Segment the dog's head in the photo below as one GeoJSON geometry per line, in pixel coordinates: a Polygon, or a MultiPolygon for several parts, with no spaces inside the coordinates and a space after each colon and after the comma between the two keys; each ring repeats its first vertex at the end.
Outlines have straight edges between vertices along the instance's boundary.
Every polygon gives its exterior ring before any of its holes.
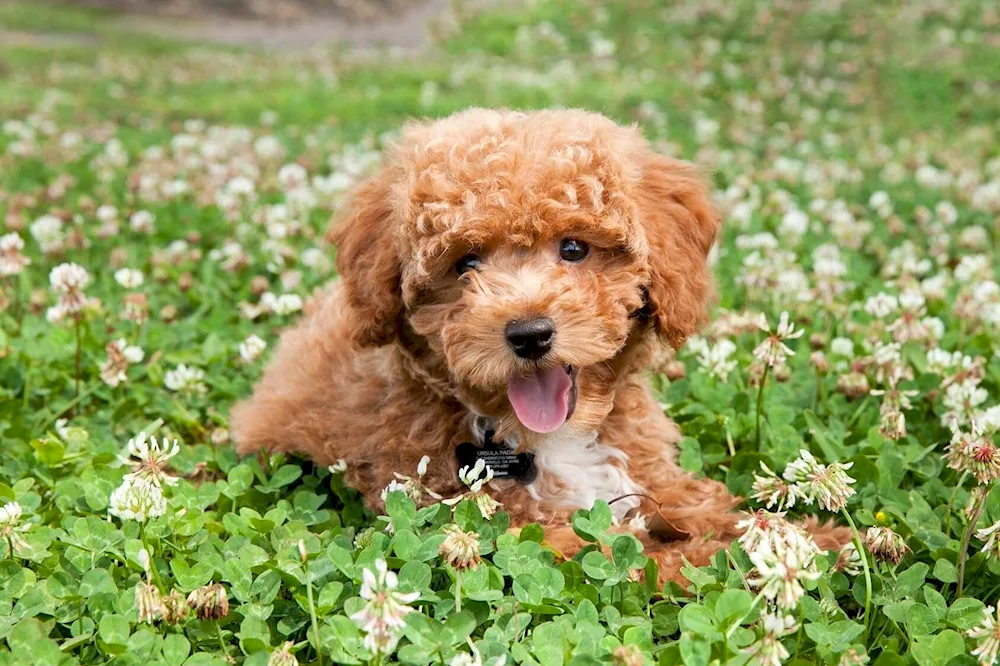
{"type": "Polygon", "coordinates": [[[331,231],[355,341],[362,345],[403,344],[428,368],[447,376],[458,397],[474,411],[494,417],[505,433],[517,428],[530,441],[533,433],[553,432],[568,421],[583,431],[595,428],[609,412],[615,387],[631,369],[626,360],[652,330],[665,342],[678,348],[700,323],[711,286],[705,260],[720,226],[705,184],[692,166],[654,154],[636,129],[621,127],[600,115],[578,111],[517,112],[470,110],[437,122],[408,127],[379,172],[356,191],[348,216],[331,231]]]}

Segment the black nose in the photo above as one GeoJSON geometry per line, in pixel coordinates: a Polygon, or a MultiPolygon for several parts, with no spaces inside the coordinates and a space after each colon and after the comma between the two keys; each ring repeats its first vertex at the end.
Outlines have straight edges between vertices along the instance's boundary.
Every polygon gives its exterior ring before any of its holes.
{"type": "Polygon", "coordinates": [[[505,330],[506,339],[515,353],[522,358],[535,360],[540,358],[551,350],[555,331],[553,321],[548,318],[537,318],[526,321],[513,321],[508,324],[505,330]]]}

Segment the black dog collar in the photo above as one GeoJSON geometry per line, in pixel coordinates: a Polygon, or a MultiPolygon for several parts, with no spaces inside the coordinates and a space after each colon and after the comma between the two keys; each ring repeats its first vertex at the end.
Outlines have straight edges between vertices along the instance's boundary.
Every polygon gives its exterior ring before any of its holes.
{"type": "Polygon", "coordinates": [[[456,447],[456,455],[460,469],[467,467],[471,468],[475,466],[479,460],[484,460],[486,465],[492,470],[494,478],[512,478],[524,485],[532,483],[537,476],[537,469],[534,463],[534,454],[530,452],[517,453],[502,441],[498,442],[493,441],[495,432],[491,427],[487,427],[482,434],[482,447],[472,442],[463,442],[456,447]]]}

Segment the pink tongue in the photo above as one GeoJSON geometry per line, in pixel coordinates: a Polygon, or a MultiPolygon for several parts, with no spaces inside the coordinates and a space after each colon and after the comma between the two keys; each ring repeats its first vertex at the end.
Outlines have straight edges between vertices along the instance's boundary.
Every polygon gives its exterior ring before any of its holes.
{"type": "Polygon", "coordinates": [[[508,396],[518,418],[525,427],[537,433],[547,433],[555,431],[566,421],[569,407],[569,394],[572,388],[572,381],[563,367],[557,366],[552,368],[535,372],[525,377],[515,376],[510,379],[508,386],[508,396]]]}

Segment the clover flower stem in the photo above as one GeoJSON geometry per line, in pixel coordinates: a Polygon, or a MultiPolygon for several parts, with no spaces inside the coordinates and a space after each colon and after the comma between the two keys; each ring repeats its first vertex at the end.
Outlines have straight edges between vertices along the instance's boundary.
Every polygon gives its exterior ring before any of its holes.
{"type": "Polygon", "coordinates": [[[739,621],[733,623],[725,633],[725,638],[728,640],[736,630],[741,627],[746,618],[750,616],[761,600],[764,599],[764,590],[762,589],[754,598],[749,609],[739,621]]]}
{"type": "Polygon", "coordinates": [[[27,411],[30,397],[32,394],[33,386],[31,386],[31,379],[32,375],[30,371],[30,360],[26,358],[23,365],[24,369],[24,383],[22,393],[22,409],[27,411]]]}
{"type": "Polygon", "coordinates": [[[729,562],[733,566],[734,570],[738,573],[742,581],[744,587],[748,592],[753,593],[748,581],[745,575],[738,565],[731,553],[728,549],[724,551],[729,562]]]}
{"type": "Polygon", "coordinates": [[[963,486],[966,479],[969,473],[966,471],[961,475],[955,488],[952,493],[947,506],[944,521],[945,529],[950,531],[950,518],[955,500],[959,491],[963,486]]]}
{"type": "Polygon", "coordinates": [[[799,627],[796,633],[795,655],[796,659],[801,649],[801,643],[804,630],[804,621],[803,623],[804,616],[801,603],[799,607],[798,620],[799,627]]]}
{"type": "Polygon", "coordinates": [[[968,525],[964,533],[960,549],[956,598],[957,599],[962,597],[964,588],[964,578],[965,570],[968,554],[968,547],[976,525],[985,507],[985,500],[988,493],[981,493],[973,508],[968,525]]]}
{"type": "Polygon", "coordinates": [[[81,350],[82,346],[81,335],[81,318],[76,316],[74,325],[75,331],[76,346],[75,355],[75,383],[74,398],[79,398],[80,394],[81,362],[81,350]]]}
{"type": "Polygon", "coordinates": [[[13,544],[12,535],[7,535],[6,538],[8,550],[6,559],[14,559],[14,548],[13,544]]]}
{"type": "Polygon", "coordinates": [[[304,566],[306,581],[307,597],[312,627],[316,644],[315,648],[316,650],[317,663],[322,666],[323,662],[317,616],[316,615],[312,587],[309,570],[308,560],[305,560],[304,566]]]}
{"type": "Polygon", "coordinates": [[[871,619],[872,584],[868,553],[862,541],[857,528],[852,518],[845,507],[840,511],[848,523],[852,533],[855,547],[862,561],[866,590],[865,607],[864,611],[865,625],[865,636],[870,631],[871,619]]]}
{"type": "Polygon", "coordinates": [[[461,571],[456,568],[455,600],[456,606],[456,613],[461,613],[461,571]]]}
{"type": "Polygon", "coordinates": [[[188,420],[190,425],[196,429],[201,435],[205,435],[208,433],[196,417],[183,405],[175,397],[172,401],[172,403],[188,420]]]}
{"type": "Polygon", "coordinates": [[[140,524],[140,537],[144,547],[150,555],[150,569],[158,588],[162,591],[166,591],[167,589],[160,575],[157,567],[152,560],[152,555],[154,551],[150,546],[146,534],[144,524],[140,524]]]}
{"type": "Polygon", "coordinates": [[[755,436],[756,444],[756,450],[760,452],[762,435],[761,428],[761,418],[763,410],[764,393],[769,371],[769,366],[765,365],[761,378],[757,401],[756,412],[756,432],[755,436]]]}
{"type": "Polygon", "coordinates": [[[96,392],[102,386],[104,386],[103,382],[98,381],[89,388],[69,402],[69,403],[47,419],[47,420],[40,430],[44,431],[51,427],[56,421],[64,415],[71,412],[74,407],[85,398],[96,392]]]}
{"type": "Polygon", "coordinates": [[[217,630],[217,634],[220,646],[224,654],[227,659],[230,657],[228,647],[225,642],[219,621],[216,619],[215,624],[217,630]]]}
{"type": "Polygon", "coordinates": [[[859,405],[858,407],[845,425],[845,428],[851,428],[855,422],[860,416],[864,409],[867,405],[869,401],[869,396],[866,396],[859,405]]]}
{"type": "Polygon", "coordinates": [[[979,577],[989,562],[989,558],[984,558],[980,565],[975,572],[969,577],[970,585],[976,581],[977,581],[979,577]]]}

